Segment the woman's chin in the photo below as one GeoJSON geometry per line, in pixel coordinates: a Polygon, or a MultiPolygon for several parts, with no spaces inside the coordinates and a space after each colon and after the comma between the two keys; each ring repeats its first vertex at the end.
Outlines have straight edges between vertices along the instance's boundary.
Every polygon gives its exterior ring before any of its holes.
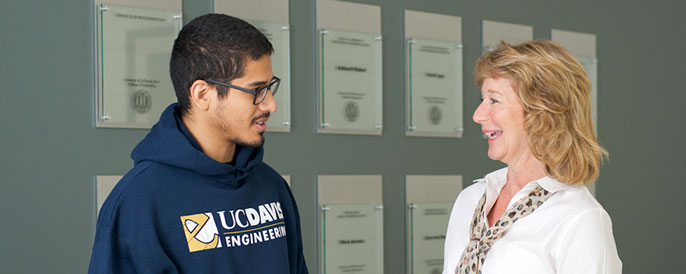
{"type": "Polygon", "coordinates": [[[488,157],[492,160],[497,161],[501,161],[503,157],[499,154],[494,152],[489,151],[488,153],[488,157]]]}

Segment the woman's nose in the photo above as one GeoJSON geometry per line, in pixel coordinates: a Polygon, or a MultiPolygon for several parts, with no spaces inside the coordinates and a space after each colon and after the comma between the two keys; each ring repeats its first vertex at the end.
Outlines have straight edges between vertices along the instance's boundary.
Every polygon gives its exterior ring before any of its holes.
{"type": "Polygon", "coordinates": [[[475,111],[474,110],[473,116],[472,118],[474,122],[480,124],[485,121],[486,117],[484,110],[485,107],[483,101],[482,104],[481,102],[475,111]]]}

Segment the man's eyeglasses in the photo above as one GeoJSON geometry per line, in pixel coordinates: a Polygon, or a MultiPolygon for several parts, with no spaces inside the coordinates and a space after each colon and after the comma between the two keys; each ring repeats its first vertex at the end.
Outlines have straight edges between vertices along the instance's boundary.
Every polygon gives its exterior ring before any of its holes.
{"type": "Polygon", "coordinates": [[[248,89],[230,84],[213,80],[205,80],[205,81],[216,84],[246,92],[254,95],[253,104],[257,105],[264,101],[266,97],[268,91],[270,91],[272,95],[276,94],[281,81],[279,77],[274,76],[268,85],[263,87],[257,88],[253,90],[248,89]]]}

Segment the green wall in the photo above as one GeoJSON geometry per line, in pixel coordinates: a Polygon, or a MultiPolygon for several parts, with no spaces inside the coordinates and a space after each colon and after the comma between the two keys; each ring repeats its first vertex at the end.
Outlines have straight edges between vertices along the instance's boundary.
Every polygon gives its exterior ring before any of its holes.
{"type": "MultiPolygon", "coordinates": [[[[306,257],[312,273],[316,273],[316,174],[382,174],[384,179],[385,273],[404,273],[404,174],[463,174],[465,184],[502,165],[486,158],[487,143],[479,136],[479,127],[469,119],[479,100],[478,89],[471,80],[472,65],[480,53],[480,22],[484,19],[532,25],[535,38],[549,38],[551,28],[596,33],[599,64],[598,126],[601,143],[611,152],[611,161],[603,167],[597,188],[597,197],[611,215],[620,256],[624,263],[624,273],[680,273],[685,256],[686,237],[682,230],[686,223],[685,181],[678,173],[685,163],[686,147],[686,118],[683,76],[686,62],[683,12],[686,6],[682,1],[513,1],[395,0],[358,1],[381,6],[384,41],[384,131],[382,136],[319,135],[315,133],[315,0],[293,0],[290,5],[292,64],[292,133],[268,133],[265,160],[283,174],[290,174],[301,213],[306,257]],[[463,21],[465,135],[460,139],[411,138],[403,136],[403,11],[407,9],[461,16],[463,21]]],[[[147,130],[94,128],[94,55],[92,1],[0,1],[0,185],[0,273],[83,273],[87,270],[95,224],[94,175],[123,175],[132,165],[129,154],[134,145],[145,136],[147,130]]],[[[185,21],[212,10],[212,0],[188,0],[184,2],[185,21]]]]}

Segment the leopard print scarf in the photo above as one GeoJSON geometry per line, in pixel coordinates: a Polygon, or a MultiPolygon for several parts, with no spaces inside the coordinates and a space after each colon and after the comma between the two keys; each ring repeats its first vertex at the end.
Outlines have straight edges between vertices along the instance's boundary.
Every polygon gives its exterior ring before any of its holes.
{"type": "Polygon", "coordinates": [[[545,190],[539,185],[527,195],[521,199],[507,211],[503,215],[492,227],[488,228],[488,224],[481,218],[485,216],[484,209],[486,198],[486,193],[485,191],[474,213],[473,219],[470,230],[470,240],[462,254],[455,272],[457,274],[481,274],[481,268],[486,258],[488,252],[495,242],[507,232],[516,221],[530,214],[534,211],[554,193],[545,190]]]}

